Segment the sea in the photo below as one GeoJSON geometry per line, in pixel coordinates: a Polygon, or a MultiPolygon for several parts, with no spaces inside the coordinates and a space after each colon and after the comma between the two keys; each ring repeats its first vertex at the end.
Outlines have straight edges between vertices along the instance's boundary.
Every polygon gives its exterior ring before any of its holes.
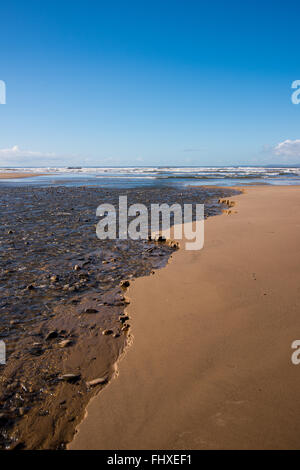
{"type": "Polygon", "coordinates": [[[291,185],[300,184],[300,167],[294,166],[194,166],[187,167],[183,166],[158,166],[140,167],[136,166],[118,167],[72,167],[12,167],[0,168],[0,184],[19,186],[25,185],[44,186],[98,186],[104,188],[162,187],[175,187],[207,185],[230,186],[266,184],[279,185],[291,185]],[[43,174],[43,176],[29,177],[25,179],[1,179],[1,172],[18,172],[43,174]]]}

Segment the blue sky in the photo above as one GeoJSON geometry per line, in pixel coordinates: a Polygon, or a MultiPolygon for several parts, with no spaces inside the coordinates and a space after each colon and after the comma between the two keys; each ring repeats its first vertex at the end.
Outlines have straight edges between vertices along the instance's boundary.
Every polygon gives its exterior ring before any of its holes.
{"type": "Polygon", "coordinates": [[[1,48],[0,79],[5,81],[7,89],[7,103],[0,106],[0,166],[87,165],[206,165],[253,164],[300,162],[300,106],[291,103],[291,83],[300,78],[299,61],[299,3],[288,1],[179,1],[175,0],[129,1],[26,0],[18,1],[12,0],[1,4],[1,48]]]}

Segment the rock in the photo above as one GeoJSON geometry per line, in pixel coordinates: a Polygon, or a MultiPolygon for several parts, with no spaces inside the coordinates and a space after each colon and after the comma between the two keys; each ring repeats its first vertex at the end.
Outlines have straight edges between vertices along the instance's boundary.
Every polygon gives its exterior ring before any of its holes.
{"type": "Polygon", "coordinates": [[[27,288],[29,290],[34,290],[35,288],[32,284],[30,285],[28,285],[27,288]]]}
{"type": "Polygon", "coordinates": [[[99,385],[104,384],[107,382],[107,377],[100,377],[102,378],[97,378],[88,382],[87,381],[87,386],[91,387],[99,385]]]}
{"type": "Polygon", "coordinates": [[[87,308],[86,310],[85,308],[85,313],[91,314],[98,313],[98,310],[97,310],[93,308],[87,308]]]}
{"type": "Polygon", "coordinates": [[[58,332],[55,330],[51,331],[50,331],[45,338],[47,340],[53,339],[58,337],[58,332]]]}
{"type": "Polygon", "coordinates": [[[116,338],[120,337],[120,334],[118,333],[116,333],[112,335],[114,336],[112,337],[116,338]]]}
{"type": "Polygon", "coordinates": [[[34,356],[39,356],[43,354],[43,349],[40,347],[36,346],[32,348],[29,351],[30,354],[34,356]]]}
{"type": "Polygon", "coordinates": [[[81,374],[77,374],[67,373],[69,374],[64,374],[61,376],[59,376],[59,380],[65,381],[70,383],[74,383],[81,379],[81,374]]]}
{"type": "Polygon", "coordinates": [[[127,331],[130,327],[130,325],[128,324],[124,324],[124,325],[121,330],[123,331],[127,331]]]}
{"type": "Polygon", "coordinates": [[[9,421],[9,417],[8,415],[4,413],[0,413],[0,425],[4,425],[5,424],[9,421]]]}
{"type": "Polygon", "coordinates": [[[127,280],[123,281],[120,283],[121,284],[119,285],[123,288],[128,288],[130,286],[130,282],[127,280]]]}
{"type": "Polygon", "coordinates": [[[58,275],[54,275],[50,277],[50,281],[53,282],[58,282],[59,278],[59,276],[58,275]]]}
{"type": "Polygon", "coordinates": [[[67,339],[65,340],[64,340],[60,342],[59,343],[59,347],[64,348],[72,345],[72,340],[68,339],[67,339]]]}
{"type": "Polygon", "coordinates": [[[119,317],[119,321],[122,323],[126,323],[124,322],[130,319],[129,318],[127,315],[123,315],[119,317]]]}
{"type": "Polygon", "coordinates": [[[81,269],[79,265],[77,263],[74,267],[74,270],[77,271],[81,269]]]}
{"type": "Polygon", "coordinates": [[[106,329],[102,331],[102,335],[110,335],[114,332],[110,329],[106,329]]]}

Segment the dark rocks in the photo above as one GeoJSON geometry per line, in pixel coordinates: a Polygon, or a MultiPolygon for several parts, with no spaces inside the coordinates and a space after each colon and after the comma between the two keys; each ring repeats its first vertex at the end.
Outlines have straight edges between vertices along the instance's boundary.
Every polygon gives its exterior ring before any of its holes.
{"type": "Polygon", "coordinates": [[[59,335],[57,331],[58,330],[54,330],[52,331],[51,331],[46,335],[45,340],[48,340],[46,341],[57,338],[59,335]]]}
{"type": "Polygon", "coordinates": [[[119,317],[119,321],[122,323],[125,323],[128,319],[129,321],[129,316],[125,315],[123,315],[119,317]]]}
{"type": "Polygon", "coordinates": [[[109,335],[113,334],[113,330],[110,329],[106,329],[102,331],[102,335],[109,335]]]}
{"type": "Polygon", "coordinates": [[[10,420],[9,415],[6,413],[1,412],[0,415],[0,426],[6,425],[10,420]]]}
{"type": "Polygon", "coordinates": [[[93,308],[86,308],[84,312],[89,314],[93,314],[98,313],[98,310],[97,310],[93,308]]]}
{"type": "Polygon", "coordinates": [[[29,353],[34,356],[38,356],[42,355],[44,351],[43,350],[40,346],[35,346],[29,350],[29,353]]]}
{"type": "Polygon", "coordinates": [[[120,283],[121,288],[125,288],[125,289],[129,287],[130,286],[130,282],[127,280],[125,280],[120,283]]]}

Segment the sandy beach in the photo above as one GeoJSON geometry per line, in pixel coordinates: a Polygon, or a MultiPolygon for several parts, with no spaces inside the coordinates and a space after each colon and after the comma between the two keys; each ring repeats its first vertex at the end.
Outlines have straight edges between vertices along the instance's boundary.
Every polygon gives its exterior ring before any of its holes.
{"type": "Polygon", "coordinates": [[[236,202],[230,213],[210,218],[205,223],[205,247],[200,251],[186,251],[182,248],[173,255],[167,266],[151,276],[139,278],[132,282],[126,294],[131,302],[127,310],[131,327],[132,343],[117,364],[115,377],[107,387],[91,401],[70,449],[294,449],[300,446],[300,424],[298,417],[300,410],[300,368],[291,363],[291,343],[300,336],[299,303],[300,254],[299,241],[300,217],[300,186],[281,187],[261,186],[246,188],[244,194],[230,198],[236,202]]]}

